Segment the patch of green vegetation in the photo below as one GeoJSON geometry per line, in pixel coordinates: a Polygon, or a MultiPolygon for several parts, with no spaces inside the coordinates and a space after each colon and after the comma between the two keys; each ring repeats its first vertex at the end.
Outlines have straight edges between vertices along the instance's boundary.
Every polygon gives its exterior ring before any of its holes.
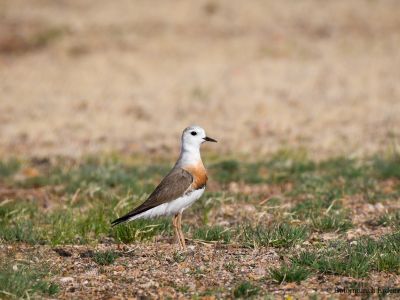
{"type": "Polygon", "coordinates": [[[227,262],[229,263],[224,264],[224,268],[228,271],[233,273],[235,271],[236,265],[236,264],[232,262],[227,262]]]}
{"type": "Polygon", "coordinates": [[[307,155],[305,151],[300,151],[282,150],[265,160],[257,162],[239,162],[236,160],[231,159],[215,163],[210,168],[213,178],[221,183],[238,182],[238,181],[253,184],[257,184],[265,182],[272,183],[280,183],[292,181],[302,174],[305,173],[315,171],[316,164],[307,158],[307,155]]]}
{"type": "Polygon", "coordinates": [[[249,225],[245,226],[241,229],[241,241],[244,246],[251,247],[257,247],[259,246],[266,247],[270,246],[275,247],[291,247],[295,245],[303,242],[308,237],[309,233],[306,227],[302,226],[294,226],[284,223],[269,227],[262,225],[253,226],[249,225]]]}
{"type": "MultiPolygon", "coordinates": [[[[128,243],[134,241],[138,241],[147,240],[157,235],[173,233],[172,232],[170,219],[141,220],[119,225],[113,228],[111,226],[110,221],[116,218],[115,210],[119,210],[119,205],[121,202],[117,198],[99,194],[98,198],[93,201],[88,201],[83,210],[81,206],[56,209],[47,213],[38,209],[37,204],[31,203],[24,201],[14,201],[0,206],[0,239],[5,241],[16,242],[24,242],[32,244],[49,244],[53,245],[68,244],[83,244],[98,241],[105,237],[110,236],[119,242],[128,243]]],[[[126,211],[125,206],[134,206],[129,202],[123,204],[122,210],[126,211]]]]}
{"type": "Polygon", "coordinates": [[[357,193],[361,195],[364,201],[368,203],[375,204],[381,201],[386,200],[396,199],[399,195],[399,193],[395,191],[393,192],[385,192],[383,191],[379,181],[374,178],[364,178],[362,182],[357,185],[355,185],[355,190],[354,194],[357,193]]]}
{"type": "Polygon", "coordinates": [[[293,218],[308,222],[313,230],[321,232],[343,232],[353,227],[349,214],[343,210],[340,199],[342,195],[341,191],[333,190],[324,192],[317,192],[313,199],[307,199],[297,203],[291,210],[293,218]]]}
{"type": "Polygon", "coordinates": [[[40,31],[35,35],[32,37],[31,41],[32,45],[30,45],[34,48],[38,47],[44,47],[63,36],[66,33],[67,29],[65,28],[59,27],[56,28],[46,28],[40,31]]]}
{"type": "Polygon", "coordinates": [[[280,183],[293,181],[297,181],[302,174],[306,174],[314,172],[316,168],[316,164],[308,158],[307,152],[303,150],[295,150],[283,149],[273,154],[269,160],[265,162],[265,168],[269,171],[268,182],[273,183],[280,183]]]}
{"type": "Polygon", "coordinates": [[[63,193],[73,194],[78,190],[93,194],[94,191],[101,191],[113,189],[117,189],[125,192],[129,190],[140,193],[149,192],[155,187],[156,182],[150,184],[144,179],[149,178],[160,178],[168,172],[170,166],[164,165],[125,165],[119,160],[107,158],[103,159],[95,157],[89,157],[76,164],[62,164],[50,165],[46,171],[39,176],[26,178],[23,182],[17,182],[17,186],[24,187],[31,187],[54,186],[52,185],[63,186],[63,193]]]}
{"type": "Polygon", "coordinates": [[[237,181],[240,180],[240,165],[238,161],[234,160],[226,160],[215,164],[210,167],[212,168],[210,168],[214,175],[217,181],[224,183],[233,181],[237,181]]]}
{"type": "Polygon", "coordinates": [[[340,241],[333,242],[319,251],[305,251],[292,258],[293,264],[310,268],[312,270],[326,274],[350,276],[358,278],[366,277],[372,271],[385,271],[398,273],[400,269],[400,259],[398,259],[400,252],[400,232],[384,236],[378,240],[374,240],[370,238],[361,238],[351,243],[340,241]]]}
{"type": "Polygon", "coordinates": [[[189,292],[190,288],[190,287],[186,285],[182,285],[180,286],[176,286],[174,287],[176,291],[183,293],[185,293],[189,292]]]}
{"type": "Polygon", "coordinates": [[[39,232],[35,228],[35,226],[33,222],[29,220],[24,220],[22,221],[16,222],[8,226],[3,228],[0,232],[0,239],[9,242],[22,242],[30,244],[40,244],[44,242],[39,232]]]}
{"type": "Polygon", "coordinates": [[[364,255],[360,253],[349,253],[344,256],[340,256],[335,250],[331,249],[326,249],[323,253],[315,254],[300,254],[300,257],[294,260],[294,262],[303,265],[307,266],[311,268],[316,271],[326,274],[342,275],[356,277],[365,277],[370,269],[369,262],[366,260],[364,255]],[[314,256],[315,260],[306,264],[301,260],[305,257],[303,256],[310,257],[314,256]]]}
{"type": "Polygon", "coordinates": [[[273,197],[269,198],[266,204],[269,208],[277,207],[281,205],[282,203],[282,199],[278,197],[274,196],[276,197],[273,197]]]}
{"type": "Polygon", "coordinates": [[[34,216],[39,213],[37,206],[30,202],[20,201],[5,201],[0,204],[0,239],[9,242],[23,242],[33,244],[42,243],[42,238],[34,223],[34,216]]]}
{"type": "Polygon", "coordinates": [[[201,227],[196,229],[193,234],[193,238],[205,241],[221,241],[225,243],[229,243],[231,241],[232,235],[231,230],[220,226],[204,226],[206,227],[201,227]]]}
{"type": "Polygon", "coordinates": [[[377,259],[377,267],[376,267],[378,271],[383,271],[392,272],[398,274],[400,274],[400,257],[399,253],[382,253],[377,259]]]}
{"type": "Polygon", "coordinates": [[[343,213],[336,212],[332,212],[321,216],[316,217],[312,219],[312,228],[315,230],[322,232],[343,232],[353,227],[353,225],[351,221],[348,216],[343,213]]]}
{"type": "Polygon", "coordinates": [[[190,208],[190,210],[193,214],[201,217],[203,224],[207,225],[209,221],[209,216],[212,211],[217,208],[226,203],[236,201],[236,198],[228,196],[226,193],[220,192],[207,192],[206,197],[201,198],[201,200],[194,203],[190,208]]]}
{"type": "Polygon", "coordinates": [[[205,277],[205,269],[203,267],[195,266],[197,267],[193,267],[190,271],[190,275],[194,276],[194,278],[199,280],[200,279],[204,277],[205,277]]]}
{"type": "Polygon", "coordinates": [[[397,212],[388,213],[381,215],[376,222],[376,225],[385,227],[388,226],[395,226],[400,227],[400,211],[395,211],[397,212]]]}
{"type": "Polygon", "coordinates": [[[0,203],[0,224],[2,223],[21,220],[25,220],[31,218],[38,212],[38,208],[36,204],[32,202],[26,201],[16,201],[18,200],[10,201],[6,200],[0,203]]]}
{"type": "Polygon", "coordinates": [[[3,161],[0,161],[0,179],[2,178],[9,177],[17,173],[20,168],[21,164],[17,159],[13,158],[3,161]]]}
{"type": "Polygon", "coordinates": [[[59,286],[46,278],[51,274],[45,266],[36,267],[17,263],[6,262],[0,264],[0,298],[26,298],[28,299],[37,297],[54,296],[59,292],[59,286]]]}
{"type": "MultiPolygon", "coordinates": [[[[195,239],[228,243],[236,241],[248,247],[266,246],[275,247],[290,247],[303,242],[308,236],[308,230],[323,232],[344,232],[352,226],[348,213],[341,202],[343,198],[353,195],[361,196],[362,200],[370,203],[398,197],[400,192],[397,180],[398,155],[367,158],[363,160],[339,157],[318,162],[310,160],[305,151],[282,150],[257,162],[245,162],[233,159],[221,161],[214,159],[215,163],[210,168],[210,178],[222,184],[233,182],[242,182],[248,185],[263,183],[277,185],[282,191],[281,195],[268,201],[262,208],[280,206],[270,211],[279,222],[302,222],[303,226],[277,225],[268,227],[264,225],[244,226],[227,230],[217,226],[209,226],[209,216],[220,206],[226,203],[243,203],[258,205],[260,196],[252,193],[227,193],[219,191],[209,192],[188,210],[197,223],[203,223],[204,227],[185,224],[184,230],[189,231],[195,239]],[[393,188],[386,190],[382,188],[388,179],[395,179],[390,181],[393,188]],[[284,203],[295,203],[294,207],[287,208],[284,203]]],[[[170,219],[146,220],[139,220],[111,228],[110,221],[123,214],[143,201],[148,194],[168,171],[170,166],[162,162],[143,164],[139,161],[127,160],[117,156],[90,156],[79,161],[65,160],[48,160],[44,163],[40,162],[11,160],[0,161],[0,176],[7,181],[7,186],[21,189],[29,187],[48,187],[52,197],[63,198],[62,205],[57,204],[45,213],[36,203],[21,200],[9,202],[3,201],[0,205],[0,239],[9,242],[25,242],[33,244],[43,243],[52,245],[95,243],[111,237],[117,242],[127,243],[151,239],[155,236],[164,234],[173,235],[170,219]],[[16,180],[12,175],[23,167],[29,167],[33,165],[39,168],[39,176],[16,180]]],[[[400,217],[394,214],[381,217],[377,222],[382,226],[394,226],[399,223],[400,217]]]]}
{"type": "Polygon", "coordinates": [[[193,299],[202,299],[207,298],[207,296],[215,297],[216,299],[220,299],[222,298],[221,294],[224,290],[224,289],[220,287],[216,287],[214,288],[210,288],[206,289],[206,290],[194,295],[193,299]]]}
{"type": "Polygon", "coordinates": [[[318,170],[319,169],[323,175],[331,179],[340,179],[338,178],[349,180],[353,180],[364,176],[366,171],[366,166],[356,159],[344,157],[336,157],[321,162],[318,166],[318,170]]]}
{"type": "Polygon", "coordinates": [[[114,251],[106,250],[108,251],[100,251],[93,253],[92,260],[93,258],[93,261],[100,265],[108,265],[113,264],[115,260],[119,257],[120,257],[120,254],[114,251]]]}
{"type": "Polygon", "coordinates": [[[302,220],[306,220],[315,217],[319,216],[327,211],[336,211],[341,209],[341,205],[339,201],[337,201],[338,197],[334,192],[329,192],[325,194],[325,193],[317,195],[316,199],[307,199],[298,203],[293,207],[291,211],[294,215],[295,218],[302,220]]]}
{"type": "Polygon", "coordinates": [[[187,257],[186,256],[184,253],[177,251],[175,251],[173,255],[173,258],[175,262],[180,263],[185,261],[187,257]]]}
{"type": "Polygon", "coordinates": [[[299,283],[304,280],[306,280],[310,274],[310,271],[306,268],[302,266],[291,264],[293,265],[282,264],[280,267],[276,268],[271,268],[269,271],[271,278],[275,281],[280,284],[284,282],[295,282],[299,283]]]}
{"type": "Polygon", "coordinates": [[[234,298],[239,298],[246,299],[254,297],[258,295],[260,291],[260,288],[252,283],[248,281],[244,281],[240,283],[234,288],[233,293],[234,298]]]}
{"type": "Polygon", "coordinates": [[[317,258],[317,253],[313,251],[304,251],[291,258],[292,263],[302,266],[310,266],[314,263],[317,258]]]}
{"type": "Polygon", "coordinates": [[[380,178],[385,179],[395,178],[400,179],[400,153],[396,152],[394,152],[390,154],[385,156],[384,155],[380,156],[375,156],[373,160],[373,170],[380,178]]]}
{"type": "Polygon", "coordinates": [[[112,231],[112,236],[118,241],[124,243],[129,243],[135,241],[139,241],[148,240],[158,235],[165,234],[171,235],[172,233],[171,220],[167,219],[157,219],[155,220],[136,220],[132,222],[127,223],[115,226],[112,231]]]}

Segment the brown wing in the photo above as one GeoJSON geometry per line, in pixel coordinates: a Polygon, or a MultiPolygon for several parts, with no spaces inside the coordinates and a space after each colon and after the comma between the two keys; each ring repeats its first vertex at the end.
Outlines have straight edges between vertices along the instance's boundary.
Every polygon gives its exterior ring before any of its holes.
{"type": "Polygon", "coordinates": [[[193,181],[192,175],[187,171],[183,169],[179,168],[174,168],[161,182],[147,199],[146,201],[136,208],[127,214],[113,221],[112,224],[113,226],[126,221],[132,217],[136,215],[144,212],[157,206],[162,204],[176,199],[184,195],[186,191],[190,188],[193,181]]]}

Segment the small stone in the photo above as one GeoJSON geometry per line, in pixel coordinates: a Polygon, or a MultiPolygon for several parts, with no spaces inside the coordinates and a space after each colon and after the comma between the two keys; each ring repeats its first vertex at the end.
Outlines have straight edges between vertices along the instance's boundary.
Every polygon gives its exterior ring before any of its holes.
{"type": "Polygon", "coordinates": [[[119,265],[115,267],[115,271],[120,272],[121,272],[125,270],[125,267],[121,265],[119,265]]]}
{"type": "Polygon", "coordinates": [[[72,277],[62,277],[61,279],[60,277],[60,282],[62,283],[66,283],[74,281],[74,278],[72,277]]]}
{"type": "Polygon", "coordinates": [[[149,282],[140,285],[141,288],[147,289],[153,286],[157,286],[157,284],[151,280],[147,281],[149,282]]]}
{"type": "Polygon", "coordinates": [[[370,204],[366,204],[365,206],[364,204],[364,211],[370,212],[374,212],[375,210],[375,209],[374,205],[370,204]]]}
{"type": "Polygon", "coordinates": [[[378,211],[384,211],[385,209],[385,207],[381,204],[383,203],[378,203],[376,204],[375,205],[375,209],[378,211]]]}
{"type": "Polygon", "coordinates": [[[238,193],[239,192],[239,188],[238,183],[234,182],[232,182],[229,184],[229,188],[228,188],[230,192],[234,193],[238,193]]]}
{"type": "Polygon", "coordinates": [[[19,252],[15,254],[15,259],[19,260],[23,259],[23,254],[19,252]]]}

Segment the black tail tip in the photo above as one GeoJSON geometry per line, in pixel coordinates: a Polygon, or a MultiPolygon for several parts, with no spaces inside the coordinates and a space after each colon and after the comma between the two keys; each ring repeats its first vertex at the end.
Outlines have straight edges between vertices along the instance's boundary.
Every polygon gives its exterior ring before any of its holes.
{"type": "Polygon", "coordinates": [[[113,227],[121,223],[126,222],[129,218],[126,216],[122,216],[124,217],[121,217],[111,222],[111,226],[113,227]]]}
{"type": "Polygon", "coordinates": [[[111,227],[115,227],[117,225],[121,223],[122,222],[118,219],[115,220],[111,222],[111,227]]]}

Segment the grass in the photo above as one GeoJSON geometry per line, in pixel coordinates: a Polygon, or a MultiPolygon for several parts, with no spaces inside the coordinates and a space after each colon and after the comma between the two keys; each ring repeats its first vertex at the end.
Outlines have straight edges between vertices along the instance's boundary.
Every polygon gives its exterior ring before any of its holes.
{"type": "Polygon", "coordinates": [[[13,175],[20,169],[21,163],[21,162],[14,158],[12,158],[4,161],[0,161],[0,178],[2,178],[9,177],[13,175]]]}
{"type": "Polygon", "coordinates": [[[115,227],[112,231],[112,235],[116,241],[124,243],[130,243],[136,241],[141,241],[148,240],[158,235],[163,235],[167,234],[171,236],[172,232],[171,220],[165,219],[160,219],[155,221],[147,220],[139,220],[125,224],[120,225],[115,227]]]}
{"type": "MultiPolygon", "coordinates": [[[[183,220],[185,235],[189,240],[189,244],[198,240],[255,249],[272,248],[280,255],[288,259],[288,263],[269,270],[269,279],[278,283],[299,282],[317,274],[347,276],[355,278],[367,278],[371,272],[383,272],[397,275],[400,271],[399,213],[389,206],[400,197],[399,158],[395,155],[384,155],[361,159],[339,157],[317,162],[309,159],[304,151],[280,151],[257,162],[249,162],[232,159],[221,161],[214,160],[209,169],[212,190],[185,212],[183,220]],[[353,241],[345,241],[346,232],[357,225],[352,222],[358,217],[347,200],[355,198],[364,204],[381,202],[388,207],[388,213],[379,216],[371,223],[374,228],[381,226],[392,232],[378,239],[360,238],[353,241]],[[337,238],[329,242],[322,240],[320,233],[335,232],[337,238]],[[230,191],[228,184],[236,182],[237,192],[230,191]],[[268,186],[268,190],[256,189],[260,185],[268,186]],[[226,221],[225,226],[219,226],[221,220],[226,221]],[[249,213],[243,207],[250,207],[249,213]]],[[[46,160],[21,161],[14,159],[0,161],[0,185],[19,192],[18,197],[13,195],[0,202],[0,242],[6,244],[23,243],[34,245],[96,244],[105,241],[117,244],[149,241],[161,236],[173,237],[174,233],[170,218],[136,221],[111,227],[110,222],[145,200],[148,195],[170,167],[162,162],[143,164],[116,156],[103,157],[88,157],[78,162],[59,159],[54,161],[46,160]],[[46,200],[41,196],[29,197],[32,190],[46,191],[46,200]],[[49,199],[51,203],[49,209],[42,206],[49,199]]],[[[259,286],[245,280],[229,291],[231,297],[244,298],[260,296],[259,286]]],[[[112,265],[119,256],[118,252],[108,251],[92,252],[91,259],[101,266],[112,265]]],[[[29,294],[51,295],[53,288],[45,273],[36,277],[48,284],[37,285],[36,290],[28,290],[29,294]]],[[[223,270],[235,275],[242,268],[238,262],[229,262],[221,266],[223,270]]],[[[177,252],[172,256],[175,263],[190,261],[190,256],[177,252]]],[[[192,275],[197,278],[204,276],[202,269],[192,268],[192,275]]],[[[26,274],[36,273],[37,269],[21,265],[26,274]]],[[[15,288],[16,297],[24,297],[24,288],[15,288]]],[[[211,288],[208,293],[220,293],[211,288]]]]}
{"type": "MultiPolygon", "coordinates": [[[[328,211],[337,211],[343,208],[340,201],[338,201],[341,195],[337,195],[334,191],[330,191],[326,193],[322,192],[318,192],[314,194],[312,199],[306,199],[297,203],[291,210],[291,212],[295,218],[301,220],[306,220],[318,216],[325,214],[328,211]]],[[[310,197],[310,195],[307,196],[310,197]]]]}
{"type": "Polygon", "coordinates": [[[174,261],[178,263],[184,262],[186,260],[186,256],[185,254],[178,251],[176,251],[175,253],[174,251],[173,257],[174,261]]]}
{"type": "Polygon", "coordinates": [[[377,226],[384,226],[382,227],[393,226],[400,227],[400,212],[398,211],[394,212],[385,214],[380,216],[377,220],[376,223],[377,226]]]}
{"type": "Polygon", "coordinates": [[[400,179],[400,155],[398,152],[394,152],[390,154],[383,156],[375,156],[373,160],[373,167],[374,171],[377,175],[379,177],[383,179],[388,179],[393,178],[400,179]]]}
{"type": "Polygon", "coordinates": [[[399,274],[400,268],[400,261],[398,258],[400,254],[400,232],[386,235],[377,240],[366,237],[361,238],[351,243],[344,241],[336,241],[319,250],[305,251],[292,258],[292,262],[296,265],[307,267],[315,271],[325,274],[329,274],[349,276],[359,278],[367,277],[371,271],[382,271],[393,272],[399,274]]]}
{"type": "Polygon", "coordinates": [[[55,296],[59,291],[59,287],[56,283],[51,282],[46,279],[50,274],[49,270],[44,266],[39,267],[18,263],[5,262],[0,264],[0,298],[25,298],[30,299],[30,298],[55,296]]]}
{"type": "MultiPolygon", "coordinates": [[[[156,182],[148,182],[144,178],[159,178],[164,174],[168,174],[169,166],[164,164],[141,166],[128,166],[118,159],[111,157],[102,158],[92,157],[87,157],[79,163],[74,163],[68,162],[51,165],[47,170],[39,172],[38,176],[27,177],[22,181],[14,182],[14,185],[25,188],[32,187],[52,186],[57,185],[62,188],[61,193],[73,194],[79,189],[92,196],[99,191],[117,188],[124,192],[131,190],[142,192],[150,192],[154,186],[156,182]]],[[[29,164],[29,168],[39,168],[34,164],[29,164]]]]}
{"type": "Polygon", "coordinates": [[[353,225],[347,214],[342,213],[340,212],[335,212],[333,213],[332,213],[316,217],[312,219],[312,226],[314,230],[321,232],[344,232],[353,227],[353,225]]]}
{"type": "Polygon", "coordinates": [[[229,262],[225,264],[224,267],[226,270],[233,273],[235,271],[236,265],[236,264],[232,262],[229,262]]]}
{"type": "Polygon", "coordinates": [[[260,291],[260,288],[252,283],[248,281],[244,281],[240,283],[234,288],[233,294],[234,298],[246,299],[254,297],[258,295],[260,291]]]}
{"type": "MultiPolygon", "coordinates": [[[[169,166],[163,163],[143,165],[128,162],[116,156],[108,157],[87,157],[80,162],[64,161],[48,162],[44,164],[37,161],[20,161],[15,158],[0,162],[0,174],[10,187],[18,189],[58,186],[55,197],[64,197],[65,205],[45,213],[39,207],[37,203],[12,200],[0,205],[0,238],[7,242],[24,242],[32,244],[86,244],[100,241],[106,237],[110,237],[121,243],[149,240],[159,235],[173,235],[170,219],[137,221],[110,228],[110,221],[126,212],[131,208],[143,201],[162,176],[168,172],[169,166]],[[13,180],[14,175],[24,168],[37,169],[36,176],[13,180]]],[[[205,225],[184,229],[191,232],[193,238],[208,241],[219,241],[225,243],[238,242],[246,246],[255,246],[290,247],[305,240],[310,232],[345,232],[353,226],[349,214],[343,207],[342,198],[360,194],[368,203],[391,199],[400,194],[400,187],[388,193],[380,189],[380,181],[389,179],[397,180],[397,166],[398,156],[373,157],[365,160],[358,160],[338,157],[319,162],[311,161],[304,151],[291,151],[285,150],[276,153],[265,160],[254,163],[242,162],[232,159],[214,163],[210,168],[210,178],[223,185],[233,181],[239,181],[249,184],[267,183],[271,185],[291,184],[292,188],[283,195],[288,202],[295,203],[288,211],[276,210],[280,216],[269,226],[251,224],[228,228],[209,225],[210,214],[224,203],[246,202],[253,203],[257,200],[257,195],[246,196],[239,194],[232,196],[220,192],[210,193],[191,208],[205,225]],[[303,224],[299,226],[287,225],[292,222],[303,224]]],[[[378,227],[396,223],[398,218],[394,215],[378,221],[378,227]]]]}
{"type": "Polygon", "coordinates": [[[303,242],[308,236],[308,231],[306,227],[302,226],[294,226],[284,223],[278,224],[272,227],[268,227],[263,225],[259,225],[253,226],[249,225],[242,228],[241,241],[244,246],[256,248],[257,247],[278,247],[276,248],[290,247],[303,242]]]}
{"type": "Polygon", "coordinates": [[[116,259],[120,256],[118,252],[112,251],[106,250],[108,251],[100,251],[93,253],[92,260],[93,258],[93,261],[100,265],[108,265],[113,264],[116,259]]]}
{"type": "Polygon", "coordinates": [[[271,278],[278,283],[281,284],[285,282],[295,282],[299,283],[302,281],[307,279],[310,274],[310,271],[306,268],[302,266],[296,265],[290,265],[284,264],[277,268],[271,268],[269,271],[271,278]]]}
{"type": "Polygon", "coordinates": [[[170,220],[162,219],[152,221],[146,220],[142,220],[121,225],[114,228],[110,227],[110,221],[116,217],[114,210],[121,202],[119,199],[105,195],[99,196],[94,205],[86,205],[84,210],[79,206],[66,209],[57,209],[49,213],[46,213],[38,209],[37,205],[16,201],[10,202],[0,206],[0,216],[3,216],[0,222],[0,239],[10,242],[24,242],[30,244],[49,244],[53,245],[66,244],[86,244],[103,238],[109,236],[114,238],[118,242],[128,243],[134,241],[148,240],[157,235],[163,234],[172,232],[171,227],[170,220]]]}
{"type": "Polygon", "coordinates": [[[193,234],[193,238],[205,241],[220,241],[224,243],[228,243],[231,241],[232,235],[230,229],[224,228],[220,226],[204,226],[206,227],[201,227],[196,229],[193,234]]]}
{"type": "Polygon", "coordinates": [[[400,274],[400,257],[398,253],[381,253],[377,259],[376,264],[376,270],[381,271],[391,272],[393,273],[400,274]]]}

